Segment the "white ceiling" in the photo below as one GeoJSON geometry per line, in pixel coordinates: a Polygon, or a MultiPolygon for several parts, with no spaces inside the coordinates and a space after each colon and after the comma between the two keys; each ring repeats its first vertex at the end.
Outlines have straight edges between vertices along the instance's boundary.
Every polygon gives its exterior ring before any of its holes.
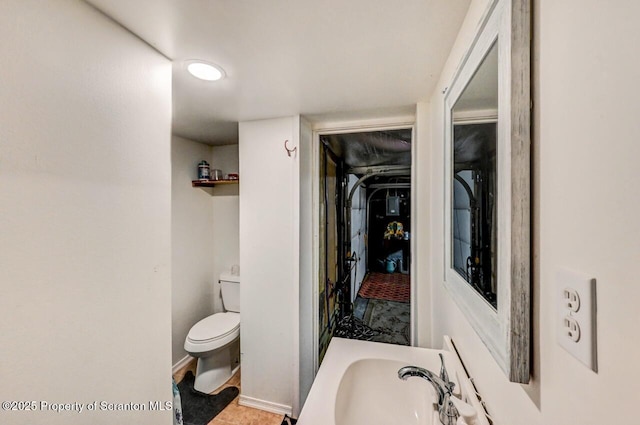
{"type": "Polygon", "coordinates": [[[210,144],[237,143],[237,121],[295,115],[334,116],[340,112],[366,116],[368,111],[404,111],[431,93],[471,0],[110,0],[86,0],[174,61],[173,94],[173,132],[181,136],[210,144]],[[212,83],[197,80],[186,73],[184,60],[201,59],[220,65],[228,75],[224,80],[212,83]]]}

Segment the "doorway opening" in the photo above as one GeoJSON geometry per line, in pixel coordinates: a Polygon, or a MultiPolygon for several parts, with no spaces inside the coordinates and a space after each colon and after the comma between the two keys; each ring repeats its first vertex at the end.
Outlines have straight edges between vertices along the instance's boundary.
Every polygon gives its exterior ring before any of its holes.
{"type": "Polygon", "coordinates": [[[319,174],[319,225],[318,358],[320,363],[332,336],[405,345],[411,345],[411,202],[411,146],[413,129],[408,127],[390,129],[320,134],[319,174]]]}

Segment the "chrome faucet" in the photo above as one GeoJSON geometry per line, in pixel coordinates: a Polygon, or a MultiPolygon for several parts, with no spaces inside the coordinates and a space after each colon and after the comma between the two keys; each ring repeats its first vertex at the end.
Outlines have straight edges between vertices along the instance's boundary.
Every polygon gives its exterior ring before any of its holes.
{"type": "Polygon", "coordinates": [[[455,383],[449,381],[449,377],[445,367],[443,355],[440,352],[441,367],[439,376],[429,370],[415,366],[407,366],[398,370],[398,377],[403,380],[413,376],[423,378],[432,384],[438,395],[438,409],[440,422],[444,425],[455,425],[458,418],[459,414],[451,399],[452,394],[455,383]]]}

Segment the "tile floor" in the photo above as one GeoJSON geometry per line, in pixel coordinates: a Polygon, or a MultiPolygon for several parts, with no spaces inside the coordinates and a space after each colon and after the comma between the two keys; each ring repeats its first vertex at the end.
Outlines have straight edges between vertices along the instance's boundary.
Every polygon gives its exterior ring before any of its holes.
{"type": "MultiPolygon", "coordinates": [[[[239,397],[236,397],[228,406],[211,421],[207,425],[281,425],[284,415],[267,412],[249,407],[238,405],[239,397]]],[[[173,377],[177,383],[182,380],[187,371],[191,370],[195,375],[196,363],[195,358],[193,361],[175,373],[173,377]]],[[[218,391],[230,386],[241,387],[241,371],[238,371],[231,379],[221,387],[218,391]]]]}

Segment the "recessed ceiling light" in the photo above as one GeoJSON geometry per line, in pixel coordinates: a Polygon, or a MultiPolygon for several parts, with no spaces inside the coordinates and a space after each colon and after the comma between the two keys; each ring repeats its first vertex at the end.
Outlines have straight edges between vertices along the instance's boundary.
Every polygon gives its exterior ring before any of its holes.
{"type": "Polygon", "coordinates": [[[200,61],[192,61],[188,63],[187,68],[190,74],[197,78],[208,81],[216,81],[222,79],[225,75],[223,70],[218,66],[200,61]]]}

